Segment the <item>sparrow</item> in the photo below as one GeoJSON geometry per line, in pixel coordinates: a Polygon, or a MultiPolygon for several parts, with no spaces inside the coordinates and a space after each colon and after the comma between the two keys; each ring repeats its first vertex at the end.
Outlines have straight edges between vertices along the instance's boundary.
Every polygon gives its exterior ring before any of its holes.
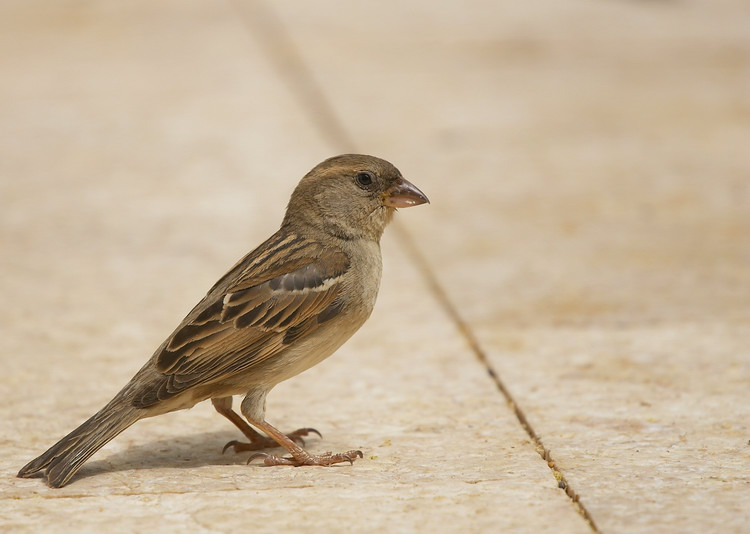
{"type": "Polygon", "coordinates": [[[364,457],[360,450],[312,455],[303,448],[305,435],[321,433],[306,427],[285,435],[265,419],[266,397],[275,385],[298,374],[330,356],[363,325],[372,312],[380,284],[382,268],[380,238],[397,209],[430,203],[426,196],[387,161],[369,155],[347,154],[326,159],[303,177],[292,194],[280,229],[222,276],[136,374],[106,406],[18,472],[18,477],[30,477],[42,472],[51,487],[63,487],[94,453],[138,420],[194,406],[209,398],[217,411],[237,426],[248,441],[230,441],[223,449],[232,448],[236,453],[282,446],[290,455],[282,457],[265,453],[253,454],[248,461],[261,457],[265,465],[327,466],[364,457]],[[232,408],[232,395],[245,395],[240,407],[244,419],[232,408]]]}

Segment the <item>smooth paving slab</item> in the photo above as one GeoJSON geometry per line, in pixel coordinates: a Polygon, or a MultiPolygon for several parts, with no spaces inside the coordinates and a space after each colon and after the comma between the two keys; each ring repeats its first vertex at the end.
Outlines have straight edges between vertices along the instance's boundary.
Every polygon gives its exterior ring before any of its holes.
{"type": "MultiPolygon", "coordinates": [[[[274,469],[245,465],[247,455],[221,455],[221,446],[239,434],[208,405],[136,423],[93,457],[70,486],[53,491],[38,479],[15,479],[16,470],[94,412],[120,388],[226,268],[278,227],[287,198],[299,177],[315,163],[337,151],[288,82],[235,6],[195,2],[67,3],[6,1],[0,8],[0,268],[2,377],[0,382],[2,433],[0,526],[11,531],[131,532],[140,530],[226,532],[247,529],[264,532],[303,528],[328,532],[436,531],[590,532],[590,527],[565,495],[493,383],[435,297],[392,227],[384,239],[385,272],[379,304],[367,327],[329,361],[278,387],[269,398],[269,419],[281,428],[317,427],[325,437],[308,441],[311,451],[361,448],[366,456],[354,465],[322,469],[274,469]]],[[[423,215],[413,209],[399,215],[399,224],[410,226],[423,215]]],[[[441,197],[439,183],[428,181],[424,190],[441,197]]]]}
{"type": "Polygon", "coordinates": [[[543,5],[476,1],[457,5],[357,4],[327,16],[335,3],[303,7],[291,2],[276,4],[284,26],[324,95],[361,150],[384,153],[403,163],[413,180],[433,192],[431,207],[408,221],[428,271],[479,341],[479,346],[599,528],[606,532],[744,532],[750,519],[750,438],[747,386],[750,381],[750,244],[750,164],[745,148],[750,137],[750,11],[745,3],[548,2],[543,5]]]}

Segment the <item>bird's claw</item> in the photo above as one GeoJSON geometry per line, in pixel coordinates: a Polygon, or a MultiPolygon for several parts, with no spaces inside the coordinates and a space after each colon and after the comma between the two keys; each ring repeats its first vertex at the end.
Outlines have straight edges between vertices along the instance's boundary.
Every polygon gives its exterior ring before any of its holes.
{"type": "Polygon", "coordinates": [[[320,432],[313,428],[302,428],[293,432],[285,435],[289,438],[296,443],[304,447],[306,442],[303,436],[306,436],[311,433],[317,434],[322,440],[322,436],[320,432]]]}
{"type": "Polygon", "coordinates": [[[348,461],[352,466],[355,459],[364,457],[362,451],[358,450],[350,450],[350,451],[335,454],[329,451],[321,455],[312,455],[306,454],[298,458],[292,457],[281,457],[262,452],[251,455],[247,462],[249,464],[254,460],[258,458],[263,458],[263,465],[268,466],[286,465],[293,466],[313,465],[322,466],[329,466],[334,464],[348,461]]]}
{"type": "Polygon", "coordinates": [[[322,434],[314,428],[303,428],[287,435],[290,437],[293,435],[298,435],[305,436],[309,434],[310,433],[312,433],[317,434],[322,440],[322,434]]]}
{"type": "Polygon", "coordinates": [[[248,465],[255,459],[260,457],[265,458],[272,456],[266,453],[257,453],[253,454],[248,458],[247,463],[248,465]]]}
{"type": "Polygon", "coordinates": [[[359,450],[351,450],[344,453],[340,453],[333,455],[329,452],[326,453],[326,455],[340,457],[344,460],[348,460],[351,466],[354,462],[357,457],[362,458],[364,457],[363,452],[359,450]]]}
{"type": "Polygon", "coordinates": [[[224,454],[228,448],[233,447],[235,448],[235,452],[237,452],[236,446],[238,445],[242,445],[242,443],[236,440],[233,440],[226,443],[222,450],[222,454],[224,454]]]}

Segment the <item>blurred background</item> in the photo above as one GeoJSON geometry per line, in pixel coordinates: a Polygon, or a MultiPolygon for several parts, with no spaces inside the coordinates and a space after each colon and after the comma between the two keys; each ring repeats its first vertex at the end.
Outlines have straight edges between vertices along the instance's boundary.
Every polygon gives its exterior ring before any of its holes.
{"type": "MultiPolygon", "coordinates": [[[[750,341],[750,6],[745,0],[614,0],[421,2],[167,1],[4,0],[0,5],[0,281],[1,358],[11,369],[2,397],[16,399],[40,369],[50,366],[61,393],[80,378],[80,366],[117,384],[129,376],[224,269],[277,228],[288,196],[300,177],[321,159],[352,150],[387,158],[430,197],[432,205],[398,214],[397,228],[384,237],[384,293],[404,295],[379,307],[372,319],[383,328],[401,324],[410,301],[427,301],[444,325],[423,318],[425,330],[461,327],[481,359],[464,347],[465,364],[494,371],[528,422],[523,431],[549,449],[595,523],[605,530],[633,532],[678,524],[681,532],[710,530],[719,515],[727,532],[745,528],[750,498],[750,341]],[[79,367],[52,364],[60,350],[81,359],[79,367]],[[424,284],[399,284],[401,269],[415,269],[424,284]]],[[[32,430],[33,413],[51,408],[51,398],[33,406],[9,400],[19,438],[32,430]]],[[[107,396],[94,381],[81,381],[77,394],[107,396]]],[[[448,380],[444,369],[426,359],[424,373],[448,380]]]]}

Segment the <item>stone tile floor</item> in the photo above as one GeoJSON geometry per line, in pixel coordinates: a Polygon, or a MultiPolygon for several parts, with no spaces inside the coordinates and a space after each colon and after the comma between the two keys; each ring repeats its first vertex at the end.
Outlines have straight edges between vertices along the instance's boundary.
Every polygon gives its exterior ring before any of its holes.
{"type": "Polygon", "coordinates": [[[321,532],[744,532],[750,519],[750,239],[750,9],[745,2],[451,2],[134,1],[116,2],[9,0],[0,4],[0,318],[2,453],[0,457],[0,526],[9,531],[181,531],[202,532],[310,530],[321,532]],[[315,425],[325,437],[309,441],[311,451],[362,448],[366,457],[351,467],[292,469],[245,466],[246,455],[221,455],[221,446],[238,433],[207,405],[138,423],[98,453],[67,488],[52,491],[39,480],[14,478],[17,469],[95,411],[121,387],[224,270],[278,227],[288,195],[303,173],[329,155],[354,150],[387,157],[430,196],[432,205],[403,212],[384,238],[385,273],[377,308],[367,326],[330,360],[277,388],[269,398],[269,419],[284,429],[315,425]]]}

